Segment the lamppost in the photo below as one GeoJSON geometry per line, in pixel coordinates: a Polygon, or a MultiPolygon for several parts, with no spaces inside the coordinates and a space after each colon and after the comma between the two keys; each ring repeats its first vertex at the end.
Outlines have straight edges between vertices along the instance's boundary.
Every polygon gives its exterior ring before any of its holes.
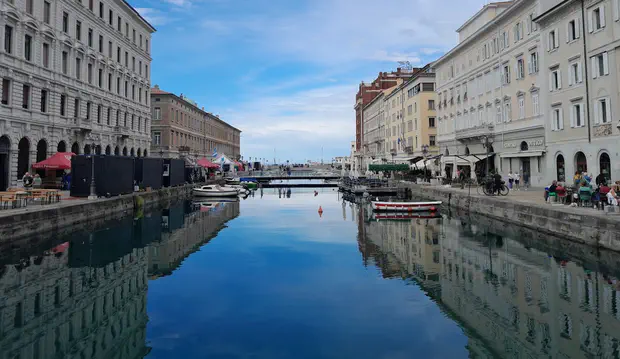
{"type": "Polygon", "coordinates": [[[425,144],[423,145],[422,146],[422,152],[424,160],[424,179],[426,179],[427,175],[427,169],[426,160],[428,153],[429,146],[425,144]]]}
{"type": "Polygon", "coordinates": [[[489,160],[490,154],[490,149],[493,143],[492,132],[494,128],[492,124],[488,126],[488,131],[489,131],[486,135],[482,136],[481,140],[484,148],[486,149],[486,164],[485,177],[488,178],[489,174],[489,170],[490,164],[489,160]]]}
{"type": "Polygon", "coordinates": [[[94,156],[95,148],[96,145],[94,139],[95,138],[91,139],[93,141],[91,147],[90,155],[91,163],[91,178],[90,189],[90,193],[88,197],[89,200],[93,200],[97,199],[96,188],[94,164],[95,162],[95,154],[94,156]]]}

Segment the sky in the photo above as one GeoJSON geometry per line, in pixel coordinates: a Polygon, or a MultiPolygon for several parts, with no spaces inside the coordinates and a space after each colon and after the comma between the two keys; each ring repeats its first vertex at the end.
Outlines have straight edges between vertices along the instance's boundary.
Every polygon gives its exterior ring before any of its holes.
{"type": "Polygon", "coordinates": [[[131,0],[131,4],[158,30],[152,37],[152,65],[151,84],[178,95],[183,94],[242,131],[241,140],[241,153],[244,159],[266,158],[271,163],[275,157],[278,163],[313,160],[329,162],[333,157],[350,155],[350,142],[355,139],[355,97],[360,81],[373,81],[379,72],[396,70],[399,61],[408,61],[415,66],[422,66],[436,59],[457,43],[456,29],[485,4],[483,0],[131,0]]]}

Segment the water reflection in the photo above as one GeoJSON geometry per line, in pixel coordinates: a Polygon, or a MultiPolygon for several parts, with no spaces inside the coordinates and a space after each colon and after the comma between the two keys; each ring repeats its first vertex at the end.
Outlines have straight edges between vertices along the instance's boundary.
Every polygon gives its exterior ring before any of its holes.
{"type": "Polygon", "coordinates": [[[507,358],[579,358],[586,357],[619,358],[620,318],[620,281],[608,272],[571,257],[570,254],[549,253],[540,241],[542,249],[533,248],[527,237],[507,237],[502,231],[510,232],[509,228],[493,231],[475,221],[448,218],[396,220],[376,220],[364,206],[359,206],[360,250],[366,263],[372,263],[381,269],[383,275],[390,278],[401,277],[417,284],[442,308],[445,313],[461,325],[468,337],[470,356],[478,358],[496,357],[507,358]]]}
{"type": "Polygon", "coordinates": [[[68,237],[47,239],[45,243],[34,243],[26,248],[15,248],[16,256],[2,256],[0,263],[0,358],[142,358],[150,351],[146,343],[146,328],[147,320],[146,303],[148,280],[146,275],[159,276],[172,272],[185,257],[215,235],[225,222],[237,216],[239,212],[239,203],[215,203],[199,205],[186,203],[161,211],[157,211],[139,219],[128,218],[108,224],[107,228],[88,233],[75,233],[68,237]]]}

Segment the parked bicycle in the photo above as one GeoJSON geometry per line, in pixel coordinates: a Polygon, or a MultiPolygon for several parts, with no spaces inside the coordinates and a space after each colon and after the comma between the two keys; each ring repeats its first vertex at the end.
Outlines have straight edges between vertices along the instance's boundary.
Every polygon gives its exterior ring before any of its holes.
{"type": "Polygon", "coordinates": [[[478,188],[478,193],[483,194],[488,196],[492,196],[498,194],[502,196],[507,196],[509,193],[509,188],[506,186],[505,181],[501,181],[501,183],[498,188],[493,178],[484,178],[481,182],[478,188]]]}

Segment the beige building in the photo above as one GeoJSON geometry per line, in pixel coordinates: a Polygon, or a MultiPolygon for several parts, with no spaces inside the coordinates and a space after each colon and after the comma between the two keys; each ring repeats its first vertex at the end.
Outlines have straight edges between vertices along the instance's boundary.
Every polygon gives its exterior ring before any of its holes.
{"type": "Polygon", "coordinates": [[[445,176],[455,177],[457,169],[465,170],[474,178],[476,172],[483,175],[489,170],[495,170],[504,175],[518,171],[532,186],[545,184],[545,125],[540,85],[548,79],[543,76],[540,57],[545,45],[541,44],[539,26],[533,21],[538,11],[537,1],[528,0],[516,0],[507,2],[489,3],[457,30],[459,37],[459,44],[434,63],[437,75],[438,113],[438,142],[442,156],[442,171],[445,176]]]}
{"type": "Polygon", "coordinates": [[[540,0],[539,15],[536,20],[540,26],[544,53],[541,69],[549,76],[542,91],[545,97],[547,117],[546,142],[547,148],[546,165],[549,170],[548,181],[555,179],[572,183],[572,177],[575,171],[587,171],[595,176],[601,173],[613,181],[620,180],[620,157],[616,149],[620,133],[620,116],[617,120],[614,115],[620,111],[619,80],[620,63],[617,49],[620,38],[620,8],[617,0],[587,1],[583,4],[579,1],[540,0]]]}

